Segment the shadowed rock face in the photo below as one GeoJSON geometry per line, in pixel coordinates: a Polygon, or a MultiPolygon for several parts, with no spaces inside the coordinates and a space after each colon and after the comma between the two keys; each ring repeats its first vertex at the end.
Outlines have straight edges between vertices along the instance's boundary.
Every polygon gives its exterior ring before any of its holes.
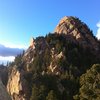
{"type": "Polygon", "coordinates": [[[2,83],[6,86],[7,85],[8,77],[8,68],[3,65],[0,65],[0,76],[2,83]]]}
{"type": "Polygon", "coordinates": [[[11,100],[10,96],[9,96],[5,87],[2,83],[1,78],[0,80],[0,100],[11,100]]]}

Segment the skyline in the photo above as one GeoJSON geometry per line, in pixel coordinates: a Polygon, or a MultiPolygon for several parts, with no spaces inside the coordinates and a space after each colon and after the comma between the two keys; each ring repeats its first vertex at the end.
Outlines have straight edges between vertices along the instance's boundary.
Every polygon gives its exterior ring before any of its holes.
{"type": "MultiPolygon", "coordinates": [[[[62,17],[67,16],[75,16],[79,18],[82,22],[86,23],[93,32],[96,37],[97,31],[98,33],[98,35],[97,36],[100,37],[100,10],[99,12],[100,6],[99,7],[100,1],[98,0],[93,1],[89,0],[88,1],[86,0],[83,1],[77,0],[77,2],[73,0],[64,0],[60,1],[56,0],[50,0],[43,2],[43,0],[8,0],[0,0],[0,45],[2,45],[8,48],[5,49],[8,50],[9,47],[10,48],[24,49],[28,48],[30,38],[33,37],[35,38],[39,36],[44,36],[50,32],[53,32],[56,26],[59,22],[62,17]]],[[[1,55],[4,53],[0,52],[0,63],[4,57],[7,58],[12,61],[13,60],[12,57],[14,57],[14,55],[12,55],[12,52],[9,56],[1,55]],[[9,57],[10,57],[12,58],[10,59],[9,57]]],[[[1,46],[0,46],[0,50],[2,51],[1,46]]]]}

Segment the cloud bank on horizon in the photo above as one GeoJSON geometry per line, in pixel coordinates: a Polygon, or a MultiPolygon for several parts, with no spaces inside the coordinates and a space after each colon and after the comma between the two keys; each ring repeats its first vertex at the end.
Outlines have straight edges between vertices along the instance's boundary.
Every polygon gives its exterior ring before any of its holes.
{"type": "Polygon", "coordinates": [[[100,38],[100,21],[99,21],[96,26],[98,27],[96,36],[99,40],[100,38]]]}
{"type": "Polygon", "coordinates": [[[20,48],[10,47],[0,44],[0,64],[8,62],[14,61],[15,56],[17,56],[17,55],[22,53],[24,49],[20,48]]]}
{"type": "Polygon", "coordinates": [[[23,50],[24,49],[17,48],[13,48],[7,47],[1,44],[0,45],[0,56],[6,57],[11,56],[16,56],[22,52],[23,50]]]}

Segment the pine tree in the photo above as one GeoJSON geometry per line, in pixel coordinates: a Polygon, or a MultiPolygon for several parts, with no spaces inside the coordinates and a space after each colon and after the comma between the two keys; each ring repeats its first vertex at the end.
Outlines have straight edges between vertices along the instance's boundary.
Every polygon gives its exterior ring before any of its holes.
{"type": "Polygon", "coordinates": [[[46,100],[58,100],[56,95],[52,89],[48,94],[48,97],[47,95],[46,100]]]}

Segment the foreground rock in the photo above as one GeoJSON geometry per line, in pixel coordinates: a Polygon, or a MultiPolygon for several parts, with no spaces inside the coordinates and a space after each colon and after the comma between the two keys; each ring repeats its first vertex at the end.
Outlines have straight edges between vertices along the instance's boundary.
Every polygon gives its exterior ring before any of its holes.
{"type": "Polygon", "coordinates": [[[25,71],[23,70],[21,70],[15,67],[12,69],[11,76],[10,74],[7,86],[7,89],[12,98],[12,100],[28,100],[27,93],[28,95],[29,89],[28,91],[29,87],[28,89],[28,84],[25,78],[24,79],[25,71]]]}
{"type": "Polygon", "coordinates": [[[4,85],[6,86],[7,85],[8,77],[8,68],[6,66],[2,65],[0,65],[0,77],[3,84],[4,85]]]}
{"type": "Polygon", "coordinates": [[[10,96],[9,95],[7,92],[7,91],[0,78],[0,100],[11,100],[10,96]]]}

